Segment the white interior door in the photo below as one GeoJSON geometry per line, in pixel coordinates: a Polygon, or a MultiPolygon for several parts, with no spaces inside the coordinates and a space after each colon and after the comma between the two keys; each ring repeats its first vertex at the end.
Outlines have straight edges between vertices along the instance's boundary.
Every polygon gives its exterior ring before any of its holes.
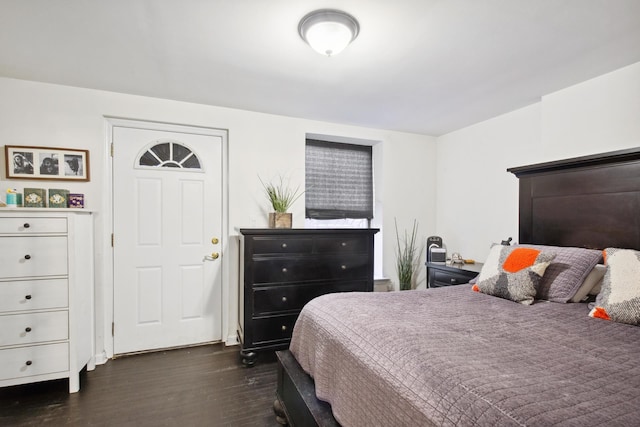
{"type": "Polygon", "coordinates": [[[114,329],[114,353],[119,354],[222,340],[221,292],[221,263],[219,257],[222,245],[222,136],[143,129],[115,126],[113,130],[114,329]]]}

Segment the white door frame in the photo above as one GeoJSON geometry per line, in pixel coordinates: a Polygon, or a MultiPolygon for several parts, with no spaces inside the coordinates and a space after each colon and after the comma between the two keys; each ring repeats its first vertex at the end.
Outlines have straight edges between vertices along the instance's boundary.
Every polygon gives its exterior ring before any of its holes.
{"type": "MultiPolygon", "coordinates": [[[[103,234],[102,255],[103,264],[102,279],[96,283],[104,283],[102,295],[96,299],[104,302],[103,307],[96,307],[96,316],[102,315],[104,322],[104,327],[102,331],[96,330],[96,342],[100,341],[101,336],[104,343],[104,352],[96,355],[96,363],[104,363],[114,355],[114,338],[112,332],[112,324],[114,320],[114,273],[113,248],[111,244],[111,236],[113,232],[113,178],[112,174],[113,160],[111,153],[114,127],[124,127],[153,130],[220,136],[222,131],[222,201],[221,260],[222,294],[221,315],[222,341],[228,344],[235,344],[235,339],[228,334],[229,326],[229,306],[230,284],[229,280],[230,264],[229,242],[228,193],[229,184],[228,177],[228,130],[224,129],[131,119],[108,116],[104,116],[106,129],[104,160],[104,178],[102,206],[105,206],[101,229],[103,234]]],[[[100,276],[98,270],[95,275],[100,276]]]]}

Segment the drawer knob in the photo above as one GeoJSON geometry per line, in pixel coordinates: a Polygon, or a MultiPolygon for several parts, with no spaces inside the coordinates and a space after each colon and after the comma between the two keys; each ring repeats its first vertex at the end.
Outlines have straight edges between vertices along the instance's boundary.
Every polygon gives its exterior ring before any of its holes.
{"type": "Polygon", "coordinates": [[[284,249],[288,248],[287,247],[287,244],[286,243],[282,243],[281,247],[284,249]]]}
{"type": "Polygon", "coordinates": [[[27,260],[30,260],[31,259],[31,255],[28,254],[23,257],[27,260]]]}
{"type": "Polygon", "coordinates": [[[286,325],[282,325],[281,328],[282,331],[286,331],[287,330],[287,326],[286,325]]]}
{"type": "Polygon", "coordinates": [[[347,266],[345,265],[341,265],[341,269],[344,270],[348,269],[347,268],[347,266]]]}
{"type": "Polygon", "coordinates": [[[32,365],[32,361],[28,360],[26,362],[27,367],[28,366],[32,365]]]}
{"type": "Polygon", "coordinates": [[[347,243],[345,242],[341,242],[341,246],[344,247],[348,246],[347,245],[347,243]]]}
{"type": "Polygon", "coordinates": [[[282,302],[287,302],[287,297],[285,296],[282,297],[282,302]]]}
{"type": "Polygon", "coordinates": [[[28,223],[26,223],[22,226],[25,228],[30,228],[30,224],[28,223]]]}
{"type": "Polygon", "coordinates": [[[32,328],[31,327],[27,327],[26,329],[25,327],[25,332],[27,332],[27,333],[32,331],[32,328]]]}
{"type": "Polygon", "coordinates": [[[26,295],[25,298],[27,300],[29,300],[33,297],[30,295],[26,295]]]}
{"type": "Polygon", "coordinates": [[[282,267],[282,272],[285,273],[287,273],[287,269],[285,266],[283,269],[282,267]]]}

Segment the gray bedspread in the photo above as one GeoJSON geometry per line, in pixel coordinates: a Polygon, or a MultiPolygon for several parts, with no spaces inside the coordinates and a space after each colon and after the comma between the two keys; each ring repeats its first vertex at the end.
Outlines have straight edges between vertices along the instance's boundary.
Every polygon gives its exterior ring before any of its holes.
{"type": "Polygon", "coordinates": [[[330,403],[336,419],[344,426],[423,426],[427,425],[540,426],[640,425],[640,327],[589,318],[587,305],[540,302],[527,306],[472,291],[468,284],[436,289],[381,293],[349,293],[325,295],[313,300],[305,306],[295,326],[290,349],[305,371],[314,378],[318,398],[330,403]]]}

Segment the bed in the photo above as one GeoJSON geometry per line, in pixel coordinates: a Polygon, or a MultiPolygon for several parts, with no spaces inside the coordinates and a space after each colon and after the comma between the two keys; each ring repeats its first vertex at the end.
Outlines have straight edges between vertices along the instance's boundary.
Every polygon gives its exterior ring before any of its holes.
{"type": "Polygon", "coordinates": [[[508,169],[519,178],[519,245],[515,247],[493,247],[475,284],[402,292],[333,294],[320,297],[307,304],[296,322],[290,350],[278,353],[278,383],[274,408],[280,422],[296,426],[322,425],[367,426],[490,425],[539,426],[554,425],[640,425],[640,327],[636,326],[640,298],[620,291],[622,284],[640,283],[640,243],[640,148],[508,169]]]}

